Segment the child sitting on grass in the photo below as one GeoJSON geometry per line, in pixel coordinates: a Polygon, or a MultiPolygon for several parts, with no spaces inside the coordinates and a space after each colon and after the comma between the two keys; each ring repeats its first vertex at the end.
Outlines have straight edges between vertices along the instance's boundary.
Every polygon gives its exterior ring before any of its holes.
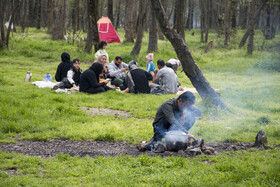
{"type": "Polygon", "coordinates": [[[82,74],[82,70],[80,68],[81,63],[80,59],[77,58],[73,60],[73,65],[67,73],[67,77],[66,77],[60,82],[53,87],[53,90],[55,90],[59,88],[63,89],[66,88],[72,88],[72,87],[76,89],[80,82],[80,75],[82,74]]]}

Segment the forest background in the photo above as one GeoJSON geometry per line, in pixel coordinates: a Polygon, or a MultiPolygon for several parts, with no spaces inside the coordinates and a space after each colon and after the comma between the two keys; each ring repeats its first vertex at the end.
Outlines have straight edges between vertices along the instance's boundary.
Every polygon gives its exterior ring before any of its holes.
{"type": "MultiPolygon", "coordinates": [[[[127,141],[135,144],[152,137],[152,120],[158,107],[166,100],[177,95],[127,95],[117,92],[111,92],[95,95],[88,95],[81,93],[67,95],[53,92],[49,89],[40,89],[22,80],[28,70],[33,73],[32,81],[41,80],[46,72],[50,72],[53,77],[60,60],[60,54],[65,51],[71,53],[71,59],[78,57],[83,61],[82,70],[87,69],[93,61],[94,52],[92,48],[98,41],[91,29],[100,16],[109,16],[123,40],[122,44],[110,43],[107,49],[111,60],[117,55],[123,56],[125,63],[135,58],[144,70],[146,64],[145,57],[148,52],[154,52],[155,60],[160,59],[166,60],[177,56],[173,46],[163,34],[148,1],[111,1],[91,1],[17,0],[9,1],[1,0],[0,16],[1,30],[0,88],[1,96],[0,141],[14,143],[20,139],[29,139],[39,141],[48,141],[54,138],[66,138],[72,140],[127,141]],[[122,110],[132,113],[133,117],[125,118],[98,115],[93,117],[82,111],[80,107],[99,107],[122,110]],[[139,43],[139,23],[142,23],[143,36],[138,54],[132,54],[135,45],[139,43]],[[4,25],[9,19],[12,24],[4,25]],[[143,2],[146,8],[139,8],[143,2]],[[138,13],[146,9],[146,13],[138,13]],[[145,15],[141,20],[141,15],[145,15]]],[[[200,1],[196,0],[180,1],[162,1],[169,22],[180,36],[185,39],[193,58],[211,85],[221,94],[221,98],[229,110],[224,110],[196,94],[196,104],[202,111],[202,115],[190,132],[198,137],[204,138],[206,142],[253,142],[257,132],[261,130],[265,131],[270,147],[280,143],[280,122],[279,115],[280,109],[279,98],[280,68],[279,1],[242,1],[224,0],[200,1]],[[247,30],[254,43],[242,42],[247,30]],[[205,50],[211,40],[214,44],[206,54],[205,50]],[[184,32],[180,31],[182,25],[184,32]]],[[[64,154],[48,159],[12,153],[1,152],[0,167],[1,184],[6,186],[23,185],[129,185],[133,184],[146,185],[191,185],[195,186],[208,185],[279,185],[279,147],[271,150],[257,150],[230,152],[214,156],[201,156],[194,158],[173,157],[167,158],[143,156],[135,157],[123,156],[115,157],[79,158],[64,154]]],[[[194,87],[181,68],[178,76],[184,87],[194,87]]]]}

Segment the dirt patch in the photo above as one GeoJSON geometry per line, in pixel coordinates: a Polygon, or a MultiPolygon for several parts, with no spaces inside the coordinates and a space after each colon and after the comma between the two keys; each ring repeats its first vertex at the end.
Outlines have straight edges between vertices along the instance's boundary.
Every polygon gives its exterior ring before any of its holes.
{"type": "Polygon", "coordinates": [[[100,108],[96,107],[90,108],[89,109],[86,107],[81,107],[79,108],[87,113],[87,114],[92,115],[104,115],[117,116],[121,117],[126,118],[130,116],[131,116],[133,115],[129,112],[119,110],[115,110],[106,108],[100,108]]]}
{"type": "MultiPolygon", "coordinates": [[[[159,155],[163,157],[170,156],[190,156],[184,152],[173,152],[155,153],[151,151],[141,152],[135,147],[137,146],[127,142],[116,142],[94,141],[73,141],[66,139],[53,139],[48,142],[42,141],[22,140],[18,140],[15,144],[7,143],[0,143],[0,150],[7,152],[13,152],[20,153],[25,155],[47,157],[52,157],[58,154],[68,154],[71,156],[78,156],[83,157],[87,155],[91,157],[102,156],[117,156],[121,155],[138,156],[142,154],[147,154],[151,156],[159,155]]],[[[214,148],[217,154],[226,151],[230,151],[247,150],[253,147],[253,143],[243,143],[240,142],[236,143],[205,143],[206,146],[210,146],[214,148]]]]}

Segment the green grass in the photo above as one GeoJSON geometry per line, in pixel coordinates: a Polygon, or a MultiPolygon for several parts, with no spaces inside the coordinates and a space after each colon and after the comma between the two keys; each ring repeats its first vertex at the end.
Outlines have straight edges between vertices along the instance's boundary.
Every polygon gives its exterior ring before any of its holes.
{"type": "MultiPolygon", "coordinates": [[[[0,49],[0,142],[13,142],[18,138],[44,141],[53,138],[68,138],[72,140],[86,140],[127,141],[133,143],[151,139],[153,133],[152,122],[158,107],[166,100],[177,95],[129,95],[111,91],[106,93],[91,95],[80,93],[70,94],[56,93],[47,88],[39,88],[23,81],[27,70],[33,73],[32,81],[42,80],[45,73],[49,72],[54,77],[57,66],[60,62],[60,54],[65,51],[71,54],[71,59],[79,58],[84,62],[93,62],[95,54],[87,54],[83,52],[83,43],[70,44],[65,41],[53,41],[50,36],[42,31],[29,28],[28,34],[14,33],[10,41],[10,50],[0,49]],[[101,107],[132,112],[133,116],[126,118],[98,115],[92,117],[78,107],[101,107]]],[[[264,151],[259,151],[254,149],[248,152],[243,151],[227,153],[212,157],[204,156],[193,159],[177,157],[165,158],[144,156],[133,158],[124,156],[103,158],[82,158],[59,155],[52,159],[47,159],[0,152],[0,169],[17,168],[16,175],[10,175],[0,170],[1,181],[0,186],[39,185],[47,186],[94,185],[98,186],[111,185],[116,186],[141,185],[192,186],[230,186],[234,185],[247,186],[279,185],[279,149],[264,151]]],[[[232,37],[230,46],[226,48],[222,46],[223,38],[218,38],[214,32],[210,33],[209,38],[214,41],[214,46],[208,54],[202,53],[206,44],[200,43],[199,30],[195,30],[195,36],[191,36],[191,32],[186,32],[186,40],[196,62],[209,82],[221,95],[231,112],[213,108],[209,103],[204,101],[196,94],[196,105],[202,110],[202,115],[190,131],[196,137],[205,139],[206,142],[253,142],[258,131],[263,130],[267,135],[269,144],[280,144],[280,86],[280,57],[279,53],[280,33],[273,40],[265,41],[261,32],[257,31],[255,35],[255,50],[253,55],[246,54],[246,47],[238,49],[238,44],[244,31],[239,31],[232,37]]],[[[117,55],[123,56],[125,62],[135,58],[144,70],[146,65],[145,58],[148,46],[148,33],[145,33],[141,50],[138,57],[132,57],[130,53],[133,47],[131,43],[109,44],[107,50],[111,61],[117,55]]],[[[171,44],[165,40],[158,40],[159,52],[154,54],[154,63],[159,59],[167,60],[176,56],[171,44]]],[[[184,87],[193,87],[179,67],[178,76],[184,87]]],[[[85,70],[91,65],[83,63],[81,68],[85,70]]],[[[124,33],[121,29],[120,34],[123,39],[124,33]]]]}
{"type": "Polygon", "coordinates": [[[37,157],[23,156],[13,153],[5,153],[1,152],[0,167],[0,175],[2,179],[0,182],[0,186],[102,186],[174,186],[255,186],[278,186],[280,181],[279,154],[279,149],[275,150],[259,151],[254,148],[249,151],[230,152],[215,156],[199,156],[195,158],[171,157],[167,158],[155,157],[151,157],[144,155],[137,157],[122,156],[105,158],[101,157],[92,158],[88,157],[81,158],[77,157],[72,157],[66,154],[57,155],[53,158],[47,159],[37,157]],[[8,173],[14,171],[13,175],[8,173]]]}

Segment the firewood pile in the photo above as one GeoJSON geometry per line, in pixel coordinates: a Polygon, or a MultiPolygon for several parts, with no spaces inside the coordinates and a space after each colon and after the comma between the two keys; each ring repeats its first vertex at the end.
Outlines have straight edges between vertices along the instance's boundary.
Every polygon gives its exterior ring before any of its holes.
{"type": "Polygon", "coordinates": [[[163,153],[167,151],[172,152],[178,152],[178,153],[190,156],[194,156],[204,154],[209,155],[213,155],[218,154],[219,150],[219,147],[224,150],[227,151],[234,150],[232,151],[242,150],[250,148],[257,148],[262,150],[265,149],[272,149],[271,147],[267,146],[267,138],[264,131],[259,131],[255,139],[255,143],[254,144],[250,143],[242,143],[240,142],[233,145],[225,143],[221,143],[216,145],[210,143],[211,147],[208,142],[207,146],[205,145],[204,140],[200,138],[191,142],[183,141],[181,141],[184,136],[185,135],[176,135],[176,140],[175,138],[175,134],[172,138],[173,141],[165,139],[164,141],[158,142],[145,142],[145,141],[140,143],[136,146],[138,150],[142,152],[149,151],[156,153],[163,153]],[[219,145],[221,144],[226,144],[224,145],[219,145]]]}
{"type": "Polygon", "coordinates": [[[147,151],[151,151],[157,153],[163,153],[166,151],[177,152],[186,154],[192,156],[200,155],[202,154],[213,155],[215,154],[215,150],[213,147],[205,146],[204,144],[204,140],[200,138],[200,139],[195,140],[192,142],[184,142],[180,141],[168,142],[162,141],[164,142],[149,143],[143,142],[139,144],[136,146],[138,150],[142,152],[147,151]]]}

